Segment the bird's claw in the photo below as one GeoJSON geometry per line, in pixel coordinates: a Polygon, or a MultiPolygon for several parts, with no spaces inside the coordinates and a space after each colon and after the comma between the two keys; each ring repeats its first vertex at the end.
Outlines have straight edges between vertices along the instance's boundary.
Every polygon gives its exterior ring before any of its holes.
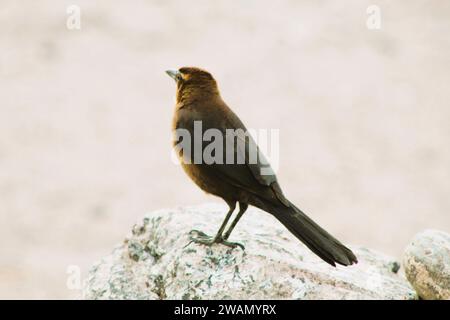
{"type": "Polygon", "coordinates": [[[195,229],[194,229],[190,231],[189,234],[192,238],[192,234],[195,233],[201,237],[208,237],[212,238],[203,232],[199,230],[195,229]]]}
{"type": "Polygon", "coordinates": [[[224,239],[221,243],[232,248],[240,247],[244,252],[245,250],[245,246],[242,244],[238,242],[232,242],[225,240],[224,239]]]}
{"type": "Polygon", "coordinates": [[[189,244],[192,242],[210,246],[216,243],[218,244],[222,244],[231,248],[234,248],[239,247],[243,250],[245,250],[245,247],[241,244],[237,242],[232,242],[228,241],[221,237],[212,237],[199,230],[191,230],[189,233],[190,237],[190,241],[189,244]],[[195,237],[191,234],[196,233],[198,237],[195,237]]]}

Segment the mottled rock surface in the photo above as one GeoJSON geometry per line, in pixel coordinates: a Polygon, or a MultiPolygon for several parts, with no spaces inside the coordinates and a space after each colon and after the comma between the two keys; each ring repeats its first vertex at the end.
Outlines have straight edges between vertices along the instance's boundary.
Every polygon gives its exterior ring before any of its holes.
{"type": "Polygon", "coordinates": [[[443,299],[450,300],[450,234],[441,231],[433,230],[427,230],[416,235],[405,251],[404,260],[405,272],[408,279],[421,298],[426,299],[443,299]]]}
{"type": "Polygon", "coordinates": [[[404,277],[398,272],[399,266],[398,262],[381,254],[365,248],[352,247],[359,260],[356,266],[334,268],[325,263],[313,254],[284,228],[281,224],[268,214],[250,207],[232,234],[231,241],[239,241],[246,246],[245,252],[239,248],[231,249],[222,245],[208,247],[189,242],[188,232],[193,228],[201,230],[211,235],[215,233],[225,214],[227,208],[221,205],[208,204],[200,206],[157,211],[146,215],[143,222],[134,226],[132,233],[111,253],[93,266],[85,282],[84,298],[89,299],[415,299],[415,293],[404,277]]]}

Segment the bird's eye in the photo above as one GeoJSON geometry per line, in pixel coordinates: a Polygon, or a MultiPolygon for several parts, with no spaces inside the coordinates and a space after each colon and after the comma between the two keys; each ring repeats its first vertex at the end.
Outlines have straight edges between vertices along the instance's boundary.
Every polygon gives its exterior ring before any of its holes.
{"type": "Polygon", "coordinates": [[[176,80],[178,81],[183,80],[183,77],[181,73],[178,73],[176,76],[176,80]]]}

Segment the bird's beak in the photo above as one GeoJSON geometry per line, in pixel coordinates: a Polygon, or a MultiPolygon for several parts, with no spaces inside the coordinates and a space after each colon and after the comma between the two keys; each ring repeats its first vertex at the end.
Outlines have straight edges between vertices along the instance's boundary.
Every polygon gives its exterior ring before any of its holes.
{"type": "Polygon", "coordinates": [[[165,72],[172,78],[176,81],[177,81],[177,76],[181,73],[177,70],[166,70],[165,72]]]}

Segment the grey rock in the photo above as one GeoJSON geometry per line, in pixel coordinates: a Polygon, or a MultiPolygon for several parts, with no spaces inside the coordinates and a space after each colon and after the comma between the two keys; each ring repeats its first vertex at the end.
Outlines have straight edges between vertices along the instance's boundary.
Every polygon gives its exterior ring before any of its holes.
{"type": "Polygon", "coordinates": [[[416,299],[415,292],[403,276],[398,272],[399,264],[393,259],[369,249],[358,247],[352,247],[359,260],[359,264],[349,267],[331,267],[313,254],[270,215],[255,208],[249,208],[232,234],[231,241],[238,241],[245,245],[245,251],[239,248],[231,249],[222,245],[216,245],[209,247],[189,242],[188,232],[192,229],[199,229],[212,235],[216,232],[227,210],[225,206],[213,204],[157,211],[146,215],[143,222],[134,226],[131,233],[122,244],[116,247],[113,252],[94,265],[85,281],[83,295],[85,299],[416,299]]]}
{"type": "Polygon", "coordinates": [[[441,231],[433,230],[426,230],[416,235],[405,251],[404,258],[405,273],[408,279],[421,298],[426,299],[441,299],[450,300],[450,234],[441,231]]]}

